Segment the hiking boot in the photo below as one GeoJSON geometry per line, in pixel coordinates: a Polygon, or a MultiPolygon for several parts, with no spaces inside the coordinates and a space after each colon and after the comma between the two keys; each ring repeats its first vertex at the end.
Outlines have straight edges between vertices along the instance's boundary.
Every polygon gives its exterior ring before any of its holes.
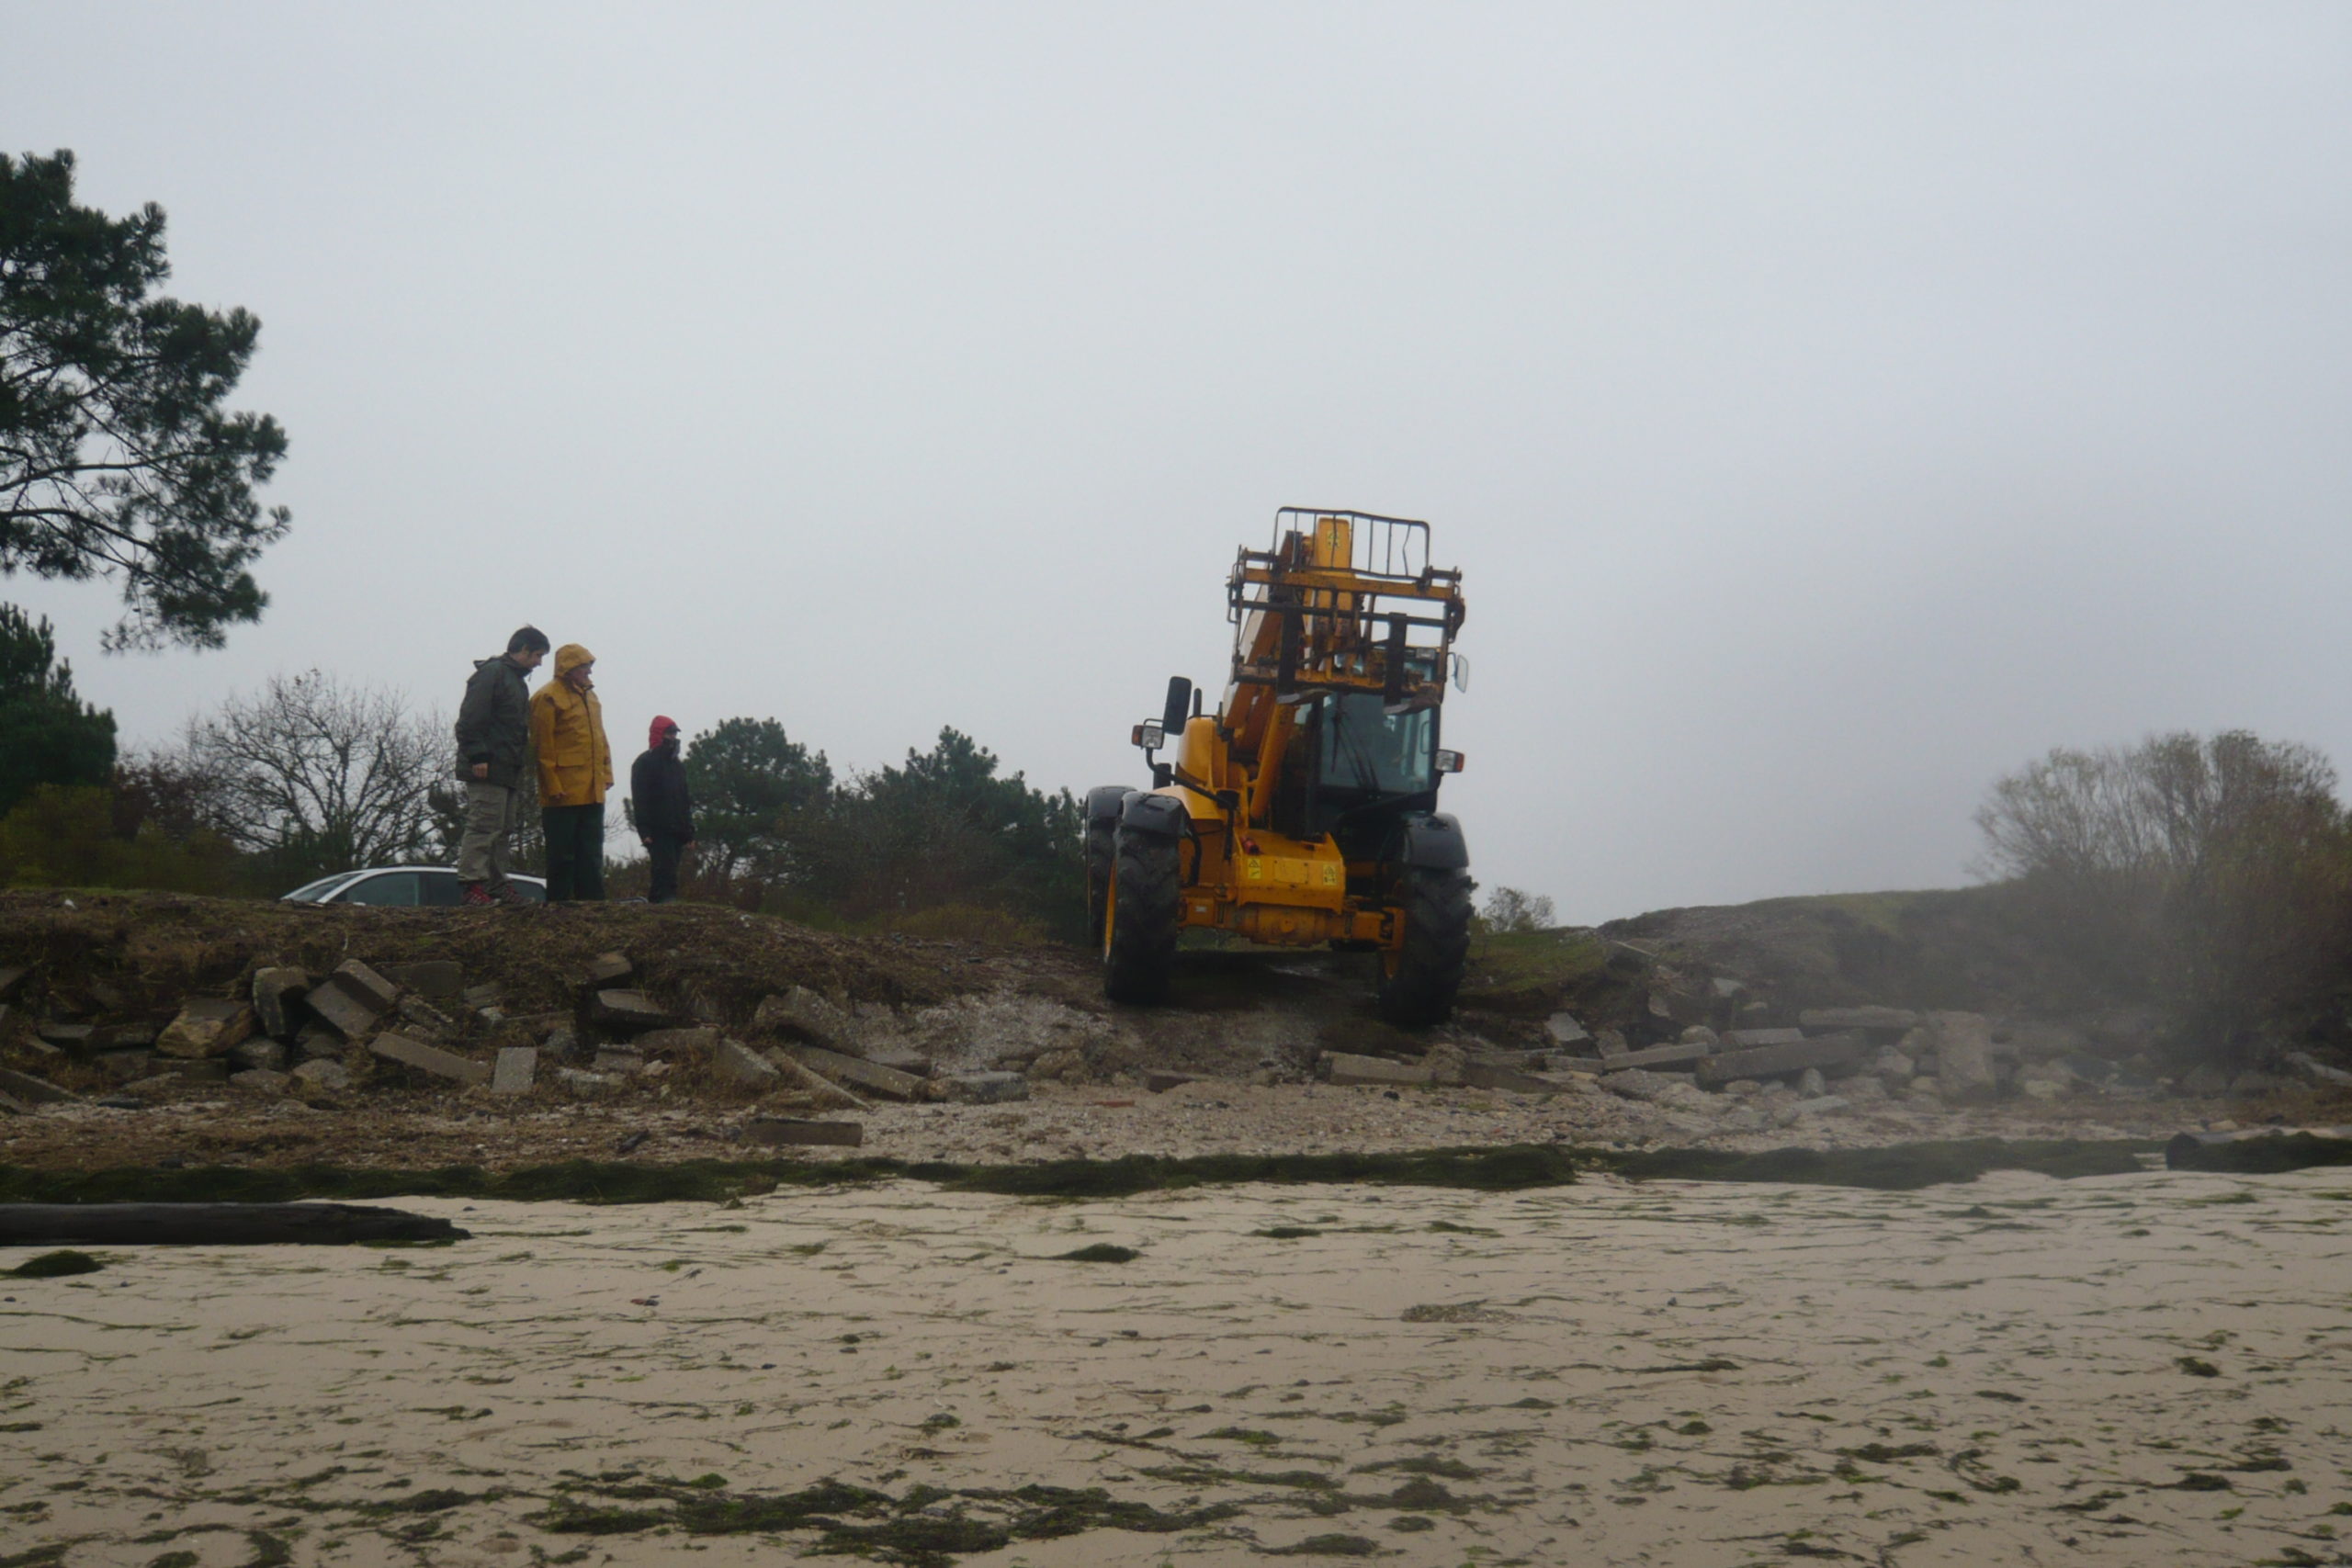
{"type": "Polygon", "coordinates": [[[497,901],[483,883],[478,882],[461,883],[461,905],[468,907],[487,907],[492,905],[497,901]]]}
{"type": "Polygon", "coordinates": [[[492,901],[507,907],[535,907],[537,902],[522,892],[518,886],[510,880],[503,879],[496,884],[492,895],[485,902],[492,901]]]}

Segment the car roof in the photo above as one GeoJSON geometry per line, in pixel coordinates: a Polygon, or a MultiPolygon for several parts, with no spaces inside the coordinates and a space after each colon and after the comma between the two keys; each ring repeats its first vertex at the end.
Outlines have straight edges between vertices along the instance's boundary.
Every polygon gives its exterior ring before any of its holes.
{"type": "MultiPolygon", "coordinates": [[[[413,872],[455,874],[454,868],[445,865],[397,865],[368,867],[338,875],[357,876],[393,873],[413,872]]],[[[510,875],[510,880],[522,881],[543,885],[544,878],[527,874],[514,873],[510,875]]]]}

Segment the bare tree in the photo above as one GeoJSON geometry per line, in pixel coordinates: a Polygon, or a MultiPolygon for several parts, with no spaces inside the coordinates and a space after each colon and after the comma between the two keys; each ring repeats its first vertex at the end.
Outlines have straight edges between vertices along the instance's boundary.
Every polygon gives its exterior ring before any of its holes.
{"type": "Polygon", "coordinates": [[[436,837],[431,791],[454,767],[447,724],[438,714],[411,712],[399,694],[366,685],[347,686],[316,669],[294,677],[274,677],[252,698],[231,696],[215,714],[190,722],[181,764],[205,780],[203,810],[211,826],[247,852],[281,854],[328,869],[395,863],[430,853],[436,837]]]}
{"type": "Polygon", "coordinates": [[[1548,896],[1532,894],[1515,887],[1497,886],[1489,895],[1478,917],[1485,931],[1493,933],[1530,932],[1550,928],[1555,918],[1553,901],[1548,896]]]}
{"type": "Polygon", "coordinates": [[[2059,750],[1996,783],[1975,819],[1985,839],[1983,874],[2014,882],[2055,940],[2114,983],[2165,998],[2187,1032],[2242,1053],[2249,1033],[2310,1004],[2332,979],[2344,955],[2347,912],[2352,912],[2352,842],[2332,765],[2313,749],[2233,731],[2206,739],[2182,732],[2151,738],[2130,750],[2059,750]]]}

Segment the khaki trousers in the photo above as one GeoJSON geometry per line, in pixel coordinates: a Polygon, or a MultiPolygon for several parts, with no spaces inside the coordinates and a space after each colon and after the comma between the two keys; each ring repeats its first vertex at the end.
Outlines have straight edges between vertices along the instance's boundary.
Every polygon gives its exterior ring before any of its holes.
{"type": "Polygon", "coordinates": [[[466,781],[467,804],[465,822],[457,863],[459,883],[505,883],[511,870],[510,840],[516,816],[515,790],[485,782],[466,781]]]}

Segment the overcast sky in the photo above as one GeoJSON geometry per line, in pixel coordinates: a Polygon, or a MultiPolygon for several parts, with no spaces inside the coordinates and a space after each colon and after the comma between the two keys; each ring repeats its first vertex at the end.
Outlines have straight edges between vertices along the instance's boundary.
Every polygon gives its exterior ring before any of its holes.
{"type": "Polygon", "coordinates": [[[161,203],[180,297],[259,315],[262,348],[235,401],[278,416],[292,453],[269,493],[297,522],[259,570],[273,607],[217,655],[101,656],[112,592],[16,580],[0,592],[54,618],[82,689],[149,744],[227,692],[315,665],[452,709],[465,674],[523,619],[591,648],[622,758],[657,709],[695,731],[730,715],[770,716],[849,770],[890,762],[953,724],[1050,787],[1137,778],[1126,735],[1174,672],[1222,684],[1225,571],[1287,502],[1425,517],[1464,579],[1472,682],[1445,716],[1469,769],[1445,786],[1482,879],[1545,893],[1579,921],[1679,904],[1964,881],[1986,784],[2048,748],[2241,726],[2352,758],[2352,6],[2330,5],[1244,5],[138,6],[0,2],[0,146],[79,154],[81,199],[112,211],[161,203]]]}

